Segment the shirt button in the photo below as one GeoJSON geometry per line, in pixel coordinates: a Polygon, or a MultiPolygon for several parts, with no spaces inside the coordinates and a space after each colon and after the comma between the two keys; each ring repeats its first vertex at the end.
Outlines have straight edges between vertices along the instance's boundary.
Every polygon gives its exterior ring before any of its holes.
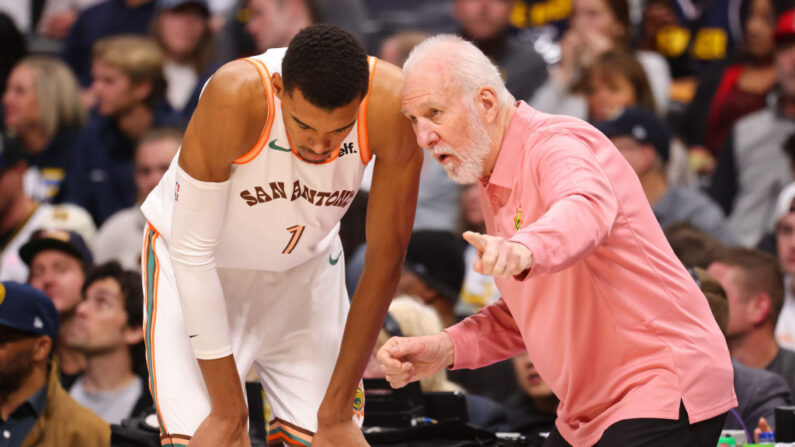
{"type": "Polygon", "coordinates": [[[8,430],[4,430],[3,432],[3,436],[5,439],[9,439],[11,435],[9,431],[8,430]]]}

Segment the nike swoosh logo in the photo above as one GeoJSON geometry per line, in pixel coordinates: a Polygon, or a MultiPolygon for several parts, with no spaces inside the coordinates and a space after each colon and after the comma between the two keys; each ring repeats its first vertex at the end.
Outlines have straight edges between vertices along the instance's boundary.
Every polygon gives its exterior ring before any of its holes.
{"type": "Polygon", "coordinates": [[[341,257],[342,251],[340,251],[340,253],[334,258],[331,254],[329,257],[329,263],[332,265],[336,265],[341,257]]]}
{"type": "Polygon", "coordinates": [[[197,334],[193,335],[189,335],[189,338],[193,338],[199,335],[197,334]]]}
{"type": "Polygon", "coordinates": [[[270,148],[275,150],[287,152],[291,152],[290,148],[285,148],[280,146],[276,144],[276,139],[269,141],[269,146],[270,148]]]}

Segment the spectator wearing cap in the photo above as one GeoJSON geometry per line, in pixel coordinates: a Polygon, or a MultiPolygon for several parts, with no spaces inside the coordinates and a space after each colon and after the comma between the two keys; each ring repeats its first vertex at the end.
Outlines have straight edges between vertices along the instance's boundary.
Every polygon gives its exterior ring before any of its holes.
{"type": "Polygon", "coordinates": [[[457,320],[454,314],[454,308],[457,301],[464,274],[463,247],[453,234],[445,231],[424,230],[413,232],[408,246],[403,274],[401,275],[396,293],[413,295],[434,309],[438,313],[444,327],[452,326],[457,320]]]}
{"type": "Polygon", "coordinates": [[[708,192],[722,208],[727,216],[730,230],[740,244],[749,247],[755,247],[764,235],[772,218],[777,195],[792,179],[789,161],[781,149],[784,142],[795,130],[795,9],[791,9],[779,16],[774,33],[775,48],[774,53],[774,64],[778,86],[768,95],[765,107],[736,121],[726,139],[726,144],[720,151],[715,172],[708,192]]]}
{"type": "Polygon", "coordinates": [[[785,379],[791,389],[795,389],[795,352],[779,346],[775,337],[775,329],[782,306],[784,295],[784,285],[782,272],[777,259],[773,256],[758,250],[737,247],[720,252],[706,270],[719,281],[727,296],[729,307],[729,318],[726,330],[726,337],[732,357],[744,365],[777,373],[785,379]]]}
{"type": "Polygon", "coordinates": [[[62,57],[75,72],[81,85],[85,88],[90,87],[92,80],[92,50],[96,42],[106,37],[123,34],[148,35],[155,10],[155,0],[105,0],[100,3],[84,10],[80,13],[71,28],[64,42],[62,53],[62,57]]]}
{"type": "Polygon", "coordinates": [[[26,285],[9,281],[0,283],[0,429],[3,445],[11,446],[50,447],[102,447],[110,445],[110,427],[92,412],[76,403],[61,386],[57,378],[56,368],[50,364],[51,351],[59,332],[58,313],[50,299],[42,292],[26,285]]]}
{"type": "Polygon", "coordinates": [[[689,222],[726,244],[734,243],[734,239],[727,226],[723,213],[713,201],[698,189],[669,184],[665,174],[670,152],[670,133],[665,124],[650,111],[639,107],[625,108],[615,119],[597,124],[597,128],[609,137],[639,177],[641,185],[659,223],[663,227],[681,221],[689,222]]]}
{"type": "Polygon", "coordinates": [[[89,211],[97,225],[101,225],[114,212],[135,204],[136,192],[133,176],[134,154],[137,141],[151,128],[180,124],[180,118],[164,99],[166,83],[163,73],[164,58],[159,46],[151,40],[141,36],[111,36],[98,42],[93,49],[93,71],[95,78],[91,88],[97,98],[97,106],[76,144],[77,158],[65,181],[65,201],[77,204],[89,211]]]}
{"type": "Polygon", "coordinates": [[[77,231],[88,244],[92,244],[96,231],[94,224],[89,214],[83,209],[75,205],[67,204],[56,205],[37,202],[25,192],[24,181],[27,165],[24,151],[18,141],[10,138],[0,131],[0,280],[11,280],[19,282],[26,282],[28,277],[28,265],[19,257],[19,249],[30,237],[33,232],[41,228],[53,228],[77,231]]]}
{"type": "Polygon", "coordinates": [[[61,330],[56,347],[59,358],[63,385],[67,390],[77,376],[85,367],[85,358],[82,352],[76,350],[61,342],[64,336],[69,333],[75,321],[75,310],[82,297],[81,291],[85,281],[86,273],[92,262],[91,254],[82,238],[77,233],[60,230],[41,230],[34,233],[28,242],[20,248],[20,256],[30,267],[29,284],[47,294],[53,302],[60,316],[61,330]]]}
{"type": "Polygon", "coordinates": [[[80,404],[90,409],[109,423],[116,424],[149,408],[152,404],[152,398],[146,387],[146,371],[142,324],[143,314],[143,293],[140,273],[123,270],[117,262],[110,262],[93,268],[84,286],[84,299],[78,304],[74,323],[63,338],[64,343],[84,354],[86,358],[86,369],[69,390],[69,394],[80,404]]]}
{"type": "Polygon", "coordinates": [[[163,52],[165,60],[163,69],[167,84],[165,95],[168,102],[182,117],[183,122],[187,123],[197,105],[202,88],[211,75],[219,68],[218,61],[214,61],[214,40],[209,9],[207,0],[156,0],[157,11],[152,28],[152,34],[163,52]]]}
{"type": "Polygon", "coordinates": [[[795,350],[795,285],[792,280],[795,275],[795,183],[790,183],[780,194],[777,200],[775,214],[775,234],[776,248],[779,264],[784,274],[784,296],[782,308],[776,326],[776,337],[781,346],[795,350]]]}

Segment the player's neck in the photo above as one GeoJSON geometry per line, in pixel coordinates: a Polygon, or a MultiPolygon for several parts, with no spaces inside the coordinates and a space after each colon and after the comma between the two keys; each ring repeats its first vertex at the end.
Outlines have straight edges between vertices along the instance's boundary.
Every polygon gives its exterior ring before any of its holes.
{"type": "Polygon", "coordinates": [[[141,103],[134,106],[128,111],[116,119],[117,125],[120,131],[129,138],[136,140],[151,127],[154,120],[154,114],[151,108],[143,103],[141,103]]]}
{"type": "Polygon", "coordinates": [[[769,329],[766,327],[753,330],[741,337],[736,337],[727,339],[731,355],[736,358],[739,362],[747,366],[762,369],[766,368],[774,359],[778,353],[780,349],[773,335],[769,329]]]}
{"type": "Polygon", "coordinates": [[[128,347],[124,346],[113,350],[106,351],[102,353],[89,355],[86,360],[86,369],[82,377],[84,389],[88,392],[94,393],[99,392],[116,391],[121,389],[128,385],[136,377],[132,370],[132,364],[131,355],[128,347]]]}

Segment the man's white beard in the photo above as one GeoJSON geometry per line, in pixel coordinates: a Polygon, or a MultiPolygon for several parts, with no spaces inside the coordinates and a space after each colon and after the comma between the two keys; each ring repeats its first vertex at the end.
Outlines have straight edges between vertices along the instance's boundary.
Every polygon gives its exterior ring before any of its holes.
{"type": "Polygon", "coordinates": [[[453,155],[449,162],[443,166],[452,180],[461,184],[472,184],[478,181],[483,174],[485,159],[490,151],[491,141],[486,128],[478,118],[474,109],[468,116],[467,128],[469,129],[469,138],[463,147],[456,149],[444,144],[439,144],[434,147],[434,155],[442,154],[453,155]]]}

